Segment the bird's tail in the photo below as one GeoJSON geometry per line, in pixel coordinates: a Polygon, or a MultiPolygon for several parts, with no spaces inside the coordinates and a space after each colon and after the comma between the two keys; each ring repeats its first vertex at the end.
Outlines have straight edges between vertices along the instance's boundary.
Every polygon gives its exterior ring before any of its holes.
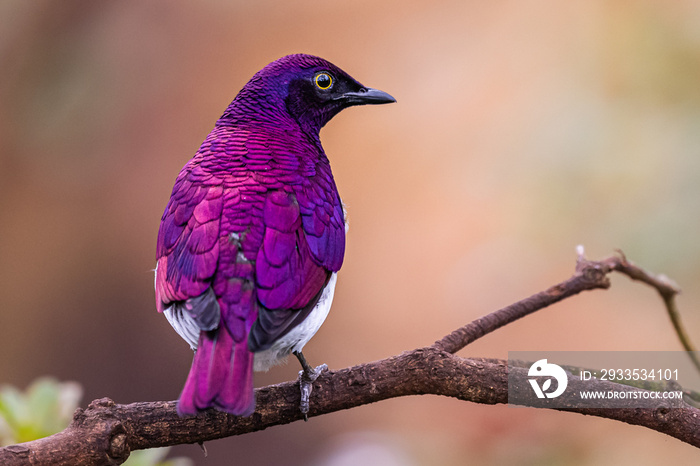
{"type": "Polygon", "coordinates": [[[201,331],[198,345],[188,377],[178,403],[177,410],[180,416],[191,415],[211,407],[236,415],[247,416],[253,413],[255,406],[253,383],[253,353],[248,350],[246,338],[236,343],[225,325],[221,325],[217,330],[207,332],[201,331]]]}

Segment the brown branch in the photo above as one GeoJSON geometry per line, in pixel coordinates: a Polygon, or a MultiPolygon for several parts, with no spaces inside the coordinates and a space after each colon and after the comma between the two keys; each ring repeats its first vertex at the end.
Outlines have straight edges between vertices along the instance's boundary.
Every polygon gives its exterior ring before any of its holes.
{"type": "MultiPolygon", "coordinates": [[[[453,397],[461,400],[487,404],[508,403],[508,369],[505,361],[461,358],[453,354],[471,342],[515,320],[582,291],[609,287],[607,274],[615,270],[654,287],[661,292],[677,294],[677,288],[631,264],[622,255],[596,262],[586,260],[580,250],[575,274],[569,279],[544,291],[475,321],[453,332],[429,347],[421,348],[382,360],[322,374],[315,383],[311,399],[310,417],[321,415],[399,396],[431,394],[453,397]]],[[[256,389],[257,411],[246,419],[211,410],[194,417],[179,418],[174,402],[148,402],[119,405],[106,398],[94,401],[85,410],[78,409],[70,426],[58,434],[31,442],[0,448],[0,464],[9,466],[30,464],[103,465],[122,464],[133,450],[207,441],[261,430],[271,426],[290,423],[304,418],[298,410],[299,391],[297,382],[289,382],[256,389]]],[[[680,408],[659,407],[619,409],[601,409],[579,408],[566,410],[642,426],[667,434],[700,448],[700,410],[679,401],[680,408]]],[[[589,382],[586,388],[607,390],[616,385],[603,381],[589,382]]]]}

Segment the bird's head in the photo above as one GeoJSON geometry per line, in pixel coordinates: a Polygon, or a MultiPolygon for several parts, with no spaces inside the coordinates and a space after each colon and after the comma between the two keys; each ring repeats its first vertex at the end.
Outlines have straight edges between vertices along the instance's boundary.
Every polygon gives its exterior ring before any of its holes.
{"type": "Polygon", "coordinates": [[[392,96],[382,91],[364,86],[335,65],[321,58],[309,55],[297,54],[283,57],[269,64],[257,73],[244,87],[226,112],[240,115],[241,109],[248,113],[255,109],[255,118],[285,119],[290,117],[297,122],[304,131],[315,134],[334,116],[343,109],[352,106],[370,104],[379,104],[396,102],[392,96]]]}

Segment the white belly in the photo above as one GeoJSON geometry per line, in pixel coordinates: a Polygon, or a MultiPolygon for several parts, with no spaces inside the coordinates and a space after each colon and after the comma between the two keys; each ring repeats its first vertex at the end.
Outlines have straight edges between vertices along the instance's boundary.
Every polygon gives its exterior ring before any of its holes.
{"type": "Polygon", "coordinates": [[[266,371],[271,367],[283,363],[291,351],[301,351],[304,346],[315,334],[319,329],[325,320],[330,310],[334,295],[334,291],[338,274],[333,272],[317,304],[304,321],[290,331],[278,340],[267,350],[255,353],[254,358],[254,371],[266,371]]]}

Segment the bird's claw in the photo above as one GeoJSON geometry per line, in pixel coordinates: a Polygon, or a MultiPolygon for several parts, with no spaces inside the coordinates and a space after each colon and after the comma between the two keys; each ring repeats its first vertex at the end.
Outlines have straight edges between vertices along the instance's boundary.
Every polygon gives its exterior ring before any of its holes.
{"type": "Polygon", "coordinates": [[[310,404],[309,399],[313,389],[313,382],[324,372],[328,370],[328,366],[326,364],[322,364],[313,369],[299,371],[299,380],[301,395],[300,410],[304,416],[304,420],[308,422],[308,415],[310,404]]]}

